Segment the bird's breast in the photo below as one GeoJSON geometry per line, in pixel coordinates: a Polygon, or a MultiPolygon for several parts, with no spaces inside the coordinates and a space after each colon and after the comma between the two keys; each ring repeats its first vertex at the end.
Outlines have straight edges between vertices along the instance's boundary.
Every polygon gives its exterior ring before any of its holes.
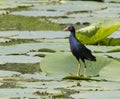
{"type": "Polygon", "coordinates": [[[78,42],[75,37],[71,35],[69,38],[70,47],[72,52],[73,53],[78,52],[79,48],[78,46],[78,42]]]}

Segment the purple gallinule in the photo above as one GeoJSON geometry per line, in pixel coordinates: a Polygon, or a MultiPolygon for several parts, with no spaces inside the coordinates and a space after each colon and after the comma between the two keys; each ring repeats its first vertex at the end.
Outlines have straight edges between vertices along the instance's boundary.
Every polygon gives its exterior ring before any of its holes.
{"type": "Polygon", "coordinates": [[[80,73],[80,64],[81,66],[80,62],[80,58],[84,64],[84,77],[87,77],[86,72],[86,68],[85,59],[88,60],[92,61],[96,61],[96,57],[92,55],[91,49],[90,51],[87,47],[83,46],[85,45],[83,44],[76,38],[75,33],[75,28],[73,26],[69,26],[64,29],[66,31],[70,31],[69,41],[72,54],[74,55],[78,62],[78,69],[77,76],[81,76],[80,73]]]}

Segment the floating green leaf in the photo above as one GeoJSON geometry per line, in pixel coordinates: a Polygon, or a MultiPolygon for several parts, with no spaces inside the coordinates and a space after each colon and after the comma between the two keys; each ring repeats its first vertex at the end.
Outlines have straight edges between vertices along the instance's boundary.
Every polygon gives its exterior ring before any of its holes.
{"type": "Polygon", "coordinates": [[[116,52],[120,52],[120,48],[116,48],[118,49],[115,49],[107,51],[109,53],[116,52]]]}
{"type": "Polygon", "coordinates": [[[46,48],[43,48],[38,50],[40,52],[49,52],[53,53],[57,51],[50,49],[46,48]]]}
{"type": "Polygon", "coordinates": [[[100,45],[106,45],[111,46],[120,45],[120,38],[106,38],[99,42],[100,45]]]}
{"type": "Polygon", "coordinates": [[[111,64],[105,66],[100,72],[100,77],[103,79],[111,80],[114,81],[112,80],[116,81],[120,81],[120,75],[119,77],[120,73],[120,62],[114,61],[112,61],[111,64]]]}
{"type": "Polygon", "coordinates": [[[113,20],[115,21],[111,20],[109,20],[105,21],[97,22],[93,24],[88,27],[81,29],[77,31],[76,35],[78,39],[79,40],[85,44],[95,44],[104,39],[108,36],[110,35],[115,31],[120,28],[120,21],[118,20],[113,20]]]}
{"type": "MultiPolygon", "coordinates": [[[[73,74],[75,75],[77,72],[77,62],[75,58],[74,58],[70,52],[58,52],[56,53],[55,53],[51,55],[46,56],[41,63],[41,67],[42,71],[47,73],[49,75],[47,76],[52,76],[58,78],[62,78],[66,76],[70,76],[68,75],[73,74]]],[[[113,68],[113,70],[111,73],[111,74],[107,74],[112,76],[112,72],[116,72],[117,71],[113,71],[116,70],[118,68],[120,70],[119,67],[120,69],[120,63],[114,60],[101,56],[96,56],[97,60],[96,62],[86,61],[87,69],[87,74],[88,76],[92,76],[99,75],[99,71],[100,72],[102,73],[102,69],[105,67],[114,67],[114,64],[116,69],[113,68]]],[[[81,72],[83,75],[83,65],[81,61],[81,72]]],[[[108,72],[104,72],[103,72],[102,76],[104,76],[104,73],[105,73],[105,77],[107,73],[108,72]]],[[[119,73],[117,72],[120,75],[120,73],[119,71],[119,73]]],[[[109,71],[109,68],[108,69],[109,71]]]]}
{"type": "Polygon", "coordinates": [[[67,76],[62,79],[67,79],[80,80],[93,81],[100,81],[102,80],[93,79],[89,77],[87,77],[79,76],[81,77],[77,76],[67,76]]]}

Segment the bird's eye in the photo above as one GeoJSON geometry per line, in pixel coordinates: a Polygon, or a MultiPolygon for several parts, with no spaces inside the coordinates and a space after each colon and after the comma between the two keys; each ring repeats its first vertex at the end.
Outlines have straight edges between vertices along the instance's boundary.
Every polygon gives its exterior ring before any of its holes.
{"type": "Polygon", "coordinates": [[[71,30],[71,27],[69,27],[69,30],[71,30]]]}

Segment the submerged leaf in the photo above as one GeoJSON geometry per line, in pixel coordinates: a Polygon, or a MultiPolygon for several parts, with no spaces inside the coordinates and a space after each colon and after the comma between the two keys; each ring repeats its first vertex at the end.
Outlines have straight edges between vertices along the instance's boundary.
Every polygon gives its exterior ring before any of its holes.
{"type": "Polygon", "coordinates": [[[78,39],[79,40],[85,44],[95,44],[104,39],[110,35],[115,31],[120,28],[120,24],[119,20],[113,20],[115,21],[111,20],[107,21],[109,20],[105,21],[97,22],[93,24],[88,27],[81,29],[77,31],[76,35],[78,39]]]}
{"type": "Polygon", "coordinates": [[[120,52],[120,48],[116,48],[118,49],[115,49],[107,51],[107,53],[118,52],[120,52]]]}

